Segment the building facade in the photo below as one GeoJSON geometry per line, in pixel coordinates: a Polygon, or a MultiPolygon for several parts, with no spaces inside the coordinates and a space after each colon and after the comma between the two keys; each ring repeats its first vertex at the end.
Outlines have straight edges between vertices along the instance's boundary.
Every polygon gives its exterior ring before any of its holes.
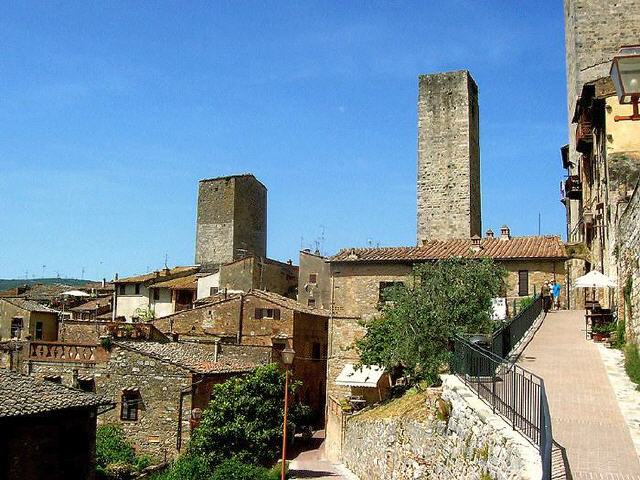
{"type": "Polygon", "coordinates": [[[417,224],[417,238],[418,244],[425,240],[442,240],[454,238],[470,238],[475,235],[481,235],[481,217],[478,88],[467,70],[419,76],[418,113],[417,224]]]}
{"type": "Polygon", "coordinates": [[[328,260],[317,252],[313,253],[308,249],[300,251],[300,261],[298,281],[298,302],[309,308],[318,308],[330,311],[331,305],[330,272],[328,260]]]}
{"type": "Polygon", "coordinates": [[[22,298],[7,298],[0,298],[0,340],[7,340],[19,338],[29,338],[37,340],[50,341],[55,341],[58,337],[58,324],[59,312],[55,310],[31,300],[27,300],[22,298]]]}
{"type": "Polygon", "coordinates": [[[252,175],[245,174],[201,180],[199,186],[197,211],[195,263],[209,269],[235,260],[250,253],[266,258],[267,212],[267,188],[252,175]]]}

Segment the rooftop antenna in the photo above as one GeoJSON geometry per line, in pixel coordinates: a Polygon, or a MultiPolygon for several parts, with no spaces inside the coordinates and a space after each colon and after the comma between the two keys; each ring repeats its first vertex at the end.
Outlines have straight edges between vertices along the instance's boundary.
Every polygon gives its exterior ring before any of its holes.
{"type": "Polygon", "coordinates": [[[371,248],[373,244],[373,240],[372,238],[368,238],[367,241],[368,247],[371,248]]]}
{"type": "Polygon", "coordinates": [[[541,234],[541,212],[539,212],[538,217],[538,236],[542,235],[541,234]]]}
{"type": "Polygon", "coordinates": [[[42,265],[42,278],[44,278],[45,274],[46,265],[42,265]]]}
{"type": "Polygon", "coordinates": [[[26,270],[25,273],[25,280],[28,280],[29,274],[28,270],[26,270]]]}
{"type": "Polygon", "coordinates": [[[166,270],[168,267],[168,253],[165,253],[164,266],[166,270]]]}
{"type": "Polygon", "coordinates": [[[303,250],[304,248],[304,239],[303,235],[301,235],[300,240],[300,250],[303,250]]]}
{"type": "Polygon", "coordinates": [[[326,227],[326,226],[322,224],[320,226],[321,230],[320,241],[320,249],[321,254],[324,254],[325,233],[326,227]]]}
{"type": "Polygon", "coordinates": [[[81,272],[81,279],[84,279],[85,272],[85,268],[83,265],[81,272]]]}

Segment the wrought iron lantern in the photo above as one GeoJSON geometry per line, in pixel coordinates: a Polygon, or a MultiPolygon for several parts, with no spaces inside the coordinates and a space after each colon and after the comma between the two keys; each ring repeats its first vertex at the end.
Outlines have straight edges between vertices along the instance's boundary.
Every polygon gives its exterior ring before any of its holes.
{"type": "Polygon", "coordinates": [[[284,364],[288,366],[292,365],[295,356],[295,352],[294,350],[290,348],[286,348],[281,352],[282,356],[282,360],[284,364]]]}
{"type": "Polygon", "coordinates": [[[638,103],[640,98],[640,45],[634,45],[630,46],[624,46],[618,51],[617,55],[613,58],[610,73],[620,104],[630,104],[634,107],[632,115],[626,116],[615,116],[614,121],[629,120],[640,120],[640,115],[638,107],[638,103]]]}

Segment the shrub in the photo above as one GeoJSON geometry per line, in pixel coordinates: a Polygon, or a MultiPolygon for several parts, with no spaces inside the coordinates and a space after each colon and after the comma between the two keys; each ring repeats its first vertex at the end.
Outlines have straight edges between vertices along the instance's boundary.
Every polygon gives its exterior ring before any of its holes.
{"type": "Polygon", "coordinates": [[[395,370],[403,372],[412,384],[423,379],[432,383],[438,380],[438,372],[450,360],[449,343],[455,335],[490,333],[495,325],[491,318],[492,308],[492,299],[504,290],[505,270],[490,259],[472,259],[453,258],[419,265],[414,268],[415,284],[404,287],[395,287],[388,292],[392,301],[383,307],[382,316],[363,323],[368,333],[355,343],[360,352],[362,364],[383,366],[390,372],[395,370]]]}
{"type": "Polygon", "coordinates": [[[524,310],[534,303],[535,298],[533,297],[535,296],[528,296],[530,297],[525,297],[520,300],[518,306],[518,313],[522,312],[524,310]]]}
{"type": "MultiPolygon", "coordinates": [[[[204,456],[211,466],[216,466],[233,456],[239,461],[252,464],[271,465],[279,458],[282,439],[284,376],[275,363],[257,368],[250,374],[244,377],[235,377],[213,387],[213,391],[209,405],[203,414],[201,423],[193,433],[189,448],[190,453],[204,456]]],[[[290,405],[288,431],[293,432],[295,427],[308,424],[309,409],[294,400],[290,405]]],[[[297,382],[290,382],[290,398],[295,399],[294,393],[297,386],[297,382]]]]}
{"type": "Polygon", "coordinates": [[[236,459],[232,459],[224,462],[218,466],[215,470],[211,480],[271,480],[271,475],[269,470],[261,466],[250,465],[243,463],[236,459]]]}
{"type": "Polygon", "coordinates": [[[121,427],[114,425],[102,425],[97,428],[96,435],[96,465],[104,469],[111,464],[126,463],[133,464],[135,460],[135,452],[133,448],[127,441],[124,432],[121,427]]]}
{"type": "Polygon", "coordinates": [[[619,319],[616,324],[616,338],[615,342],[614,347],[620,349],[624,347],[626,339],[625,338],[625,319],[619,319]]]}
{"type": "Polygon", "coordinates": [[[180,456],[176,461],[172,463],[168,470],[158,475],[153,477],[153,480],[210,480],[212,473],[211,469],[204,458],[200,456],[185,454],[187,455],[180,456]]]}
{"type": "Polygon", "coordinates": [[[632,343],[626,345],[624,353],[625,353],[625,370],[631,381],[632,381],[638,385],[640,385],[640,353],[638,349],[638,346],[632,343]]]}

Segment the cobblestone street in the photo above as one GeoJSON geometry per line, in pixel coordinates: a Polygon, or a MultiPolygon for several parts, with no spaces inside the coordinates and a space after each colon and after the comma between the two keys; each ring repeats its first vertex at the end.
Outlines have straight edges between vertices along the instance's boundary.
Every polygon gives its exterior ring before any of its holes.
{"type": "Polygon", "coordinates": [[[640,479],[640,463],[627,426],[622,416],[597,345],[584,337],[584,311],[562,311],[549,313],[531,342],[525,349],[520,358],[521,365],[544,378],[550,406],[554,440],[565,448],[573,478],[577,480],[583,479],[624,480],[640,479]]]}

